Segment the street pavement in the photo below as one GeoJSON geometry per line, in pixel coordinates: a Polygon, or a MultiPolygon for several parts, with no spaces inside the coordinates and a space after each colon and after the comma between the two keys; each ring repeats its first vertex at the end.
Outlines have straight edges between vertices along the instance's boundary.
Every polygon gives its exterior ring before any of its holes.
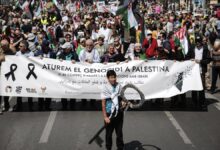
{"type": "MultiPolygon", "coordinates": [[[[187,106],[184,108],[178,106],[174,107],[170,107],[170,99],[165,100],[164,104],[156,105],[151,101],[145,102],[144,107],[140,110],[130,110],[125,113],[123,133],[124,133],[125,150],[220,150],[220,91],[212,95],[206,92],[208,108],[207,106],[207,110],[200,111],[194,107],[190,98],[187,99],[187,106]]],[[[0,116],[0,150],[104,150],[105,143],[102,143],[103,147],[99,147],[95,142],[90,145],[87,143],[103,124],[103,121],[100,101],[96,101],[95,106],[88,102],[81,108],[81,101],[76,101],[75,110],[61,111],[61,103],[53,101],[52,106],[52,111],[37,111],[37,103],[34,103],[35,107],[33,112],[29,112],[27,107],[21,112],[6,112],[0,116]]],[[[115,133],[113,136],[113,150],[116,150],[115,137],[115,133]]],[[[103,140],[105,135],[104,132],[100,136],[103,140]]],[[[191,97],[188,93],[186,97],[191,97]]]]}

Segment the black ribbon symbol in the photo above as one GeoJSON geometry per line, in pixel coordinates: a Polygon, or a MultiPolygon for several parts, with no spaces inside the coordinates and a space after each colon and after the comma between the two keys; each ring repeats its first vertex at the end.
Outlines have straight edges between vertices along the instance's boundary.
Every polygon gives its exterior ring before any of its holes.
{"type": "Polygon", "coordinates": [[[10,72],[6,73],[5,76],[7,80],[8,80],[10,76],[12,76],[12,80],[15,81],[16,80],[15,77],[14,72],[16,71],[17,67],[17,65],[15,64],[11,64],[10,68],[10,72]]]}
{"type": "Polygon", "coordinates": [[[29,63],[28,66],[29,72],[27,76],[26,77],[29,81],[29,79],[32,74],[34,78],[37,79],[37,76],[34,71],[35,67],[35,65],[31,63],[29,63]]]}

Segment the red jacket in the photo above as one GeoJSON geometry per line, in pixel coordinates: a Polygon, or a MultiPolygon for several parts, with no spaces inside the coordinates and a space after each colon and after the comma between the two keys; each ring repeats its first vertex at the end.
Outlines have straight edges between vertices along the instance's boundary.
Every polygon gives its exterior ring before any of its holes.
{"type": "Polygon", "coordinates": [[[157,49],[158,45],[157,44],[157,40],[153,38],[152,37],[152,41],[150,45],[147,38],[145,38],[143,42],[142,47],[145,48],[145,53],[147,57],[147,58],[156,57],[157,55],[157,49]]]}
{"type": "Polygon", "coordinates": [[[175,50],[175,44],[174,39],[170,38],[172,39],[169,39],[170,44],[172,49],[175,50]]]}

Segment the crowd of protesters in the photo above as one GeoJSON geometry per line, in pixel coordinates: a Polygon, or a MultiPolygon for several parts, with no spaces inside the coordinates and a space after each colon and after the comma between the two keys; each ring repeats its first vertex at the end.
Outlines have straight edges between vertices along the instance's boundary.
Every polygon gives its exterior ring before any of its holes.
{"type": "MultiPolygon", "coordinates": [[[[107,63],[114,62],[119,63],[123,61],[142,60],[171,60],[178,61],[191,60],[200,64],[202,78],[204,89],[208,90],[212,93],[216,92],[217,87],[216,85],[218,77],[220,78],[220,16],[216,15],[213,10],[206,13],[200,13],[185,11],[174,12],[163,9],[163,5],[154,1],[137,1],[133,2],[132,7],[135,17],[137,18],[138,26],[127,29],[122,15],[114,14],[110,12],[98,12],[96,5],[77,5],[83,1],[68,0],[63,2],[59,1],[57,7],[52,0],[42,1],[44,7],[40,11],[40,15],[24,11],[21,7],[0,6],[0,62],[4,61],[6,55],[26,56],[28,57],[33,56],[37,57],[63,60],[67,60],[73,63],[79,62],[96,63],[107,63]],[[184,35],[188,45],[183,45],[176,33],[184,28],[185,30],[184,35]],[[185,50],[187,46],[187,53],[185,50]]],[[[200,91],[197,99],[197,92],[191,92],[196,105],[203,107],[205,104],[205,95],[204,91],[200,91]]],[[[49,111],[51,99],[47,99],[39,98],[39,110],[48,109],[49,111]]],[[[9,110],[8,97],[4,97],[1,104],[4,100],[5,110],[9,110]]],[[[17,109],[22,109],[21,98],[17,97],[17,109]]],[[[67,110],[67,99],[62,99],[63,108],[67,110]]],[[[29,106],[31,111],[33,105],[32,98],[28,98],[29,106]]],[[[172,98],[175,104],[178,96],[172,98]]],[[[185,99],[185,95],[180,95],[181,99],[185,99]]]]}

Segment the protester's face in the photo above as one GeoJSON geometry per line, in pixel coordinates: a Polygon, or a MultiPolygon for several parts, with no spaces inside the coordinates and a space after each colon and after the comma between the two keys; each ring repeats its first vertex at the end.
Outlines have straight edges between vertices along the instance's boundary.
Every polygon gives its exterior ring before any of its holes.
{"type": "Polygon", "coordinates": [[[91,52],[93,48],[93,43],[89,41],[90,42],[86,42],[86,48],[88,52],[91,52]]]}
{"type": "Polygon", "coordinates": [[[149,35],[148,33],[147,38],[149,41],[152,37],[152,35],[150,34],[149,35]]]}
{"type": "Polygon", "coordinates": [[[71,36],[69,35],[67,35],[65,39],[66,39],[66,42],[70,42],[71,40],[71,36]]]}
{"type": "Polygon", "coordinates": [[[26,48],[24,44],[22,43],[20,43],[19,46],[20,51],[22,52],[26,52],[26,48]]]}
{"type": "Polygon", "coordinates": [[[136,46],[134,50],[137,52],[141,52],[141,47],[140,46],[136,46]]]}
{"type": "Polygon", "coordinates": [[[99,39],[98,41],[99,45],[103,45],[103,43],[104,43],[102,39],[99,39]]]}
{"type": "Polygon", "coordinates": [[[18,37],[19,36],[21,32],[20,31],[19,29],[16,29],[15,33],[18,37]]]}
{"type": "Polygon", "coordinates": [[[37,34],[37,29],[32,29],[32,33],[35,34],[37,34]]]}
{"type": "Polygon", "coordinates": [[[110,46],[108,50],[109,52],[109,54],[114,54],[115,50],[113,46],[110,46]]]}
{"type": "Polygon", "coordinates": [[[115,85],[117,80],[115,79],[117,79],[116,76],[110,76],[109,75],[108,80],[111,85],[115,85]]]}
{"type": "Polygon", "coordinates": [[[103,23],[103,27],[105,28],[106,27],[106,23],[103,23]]]}
{"type": "Polygon", "coordinates": [[[38,41],[41,41],[42,42],[44,37],[41,33],[39,36],[38,34],[38,41]]]}
{"type": "Polygon", "coordinates": [[[111,28],[111,24],[109,23],[107,27],[110,28],[111,28]]]}
{"type": "Polygon", "coordinates": [[[114,45],[119,45],[120,44],[119,39],[115,39],[114,41],[114,45]]]}

